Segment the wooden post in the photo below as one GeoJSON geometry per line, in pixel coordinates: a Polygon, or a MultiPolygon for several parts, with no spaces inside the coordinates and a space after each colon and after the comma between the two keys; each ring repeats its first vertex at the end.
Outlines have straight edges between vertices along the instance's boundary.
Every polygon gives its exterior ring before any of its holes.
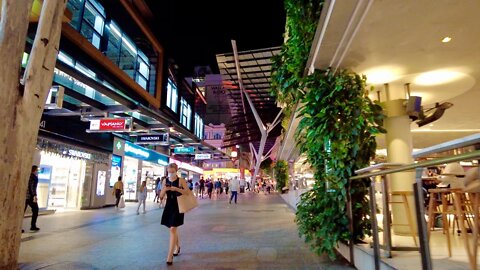
{"type": "Polygon", "coordinates": [[[0,136],[0,191],[0,237],[0,269],[17,269],[17,265],[21,236],[21,227],[25,202],[26,190],[41,117],[48,92],[51,87],[61,31],[61,26],[66,0],[44,0],[34,43],[24,78],[20,79],[21,61],[25,46],[27,32],[32,4],[32,0],[3,0],[0,22],[0,83],[0,117],[1,121],[0,136]]]}

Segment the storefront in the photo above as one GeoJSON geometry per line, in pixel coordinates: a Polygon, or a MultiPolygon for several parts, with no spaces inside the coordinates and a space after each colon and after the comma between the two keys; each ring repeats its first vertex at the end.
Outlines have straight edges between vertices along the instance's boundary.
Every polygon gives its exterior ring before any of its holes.
{"type": "Polygon", "coordinates": [[[105,183],[108,171],[109,153],[101,152],[71,144],[41,137],[38,138],[37,145],[37,152],[39,168],[39,182],[37,190],[39,207],[42,209],[84,209],[103,206],[101,200],[104,196],[106,191],[105,183]]]}
{"type": "Polygon", "coordinates": [[[179,169],[179,175],[184,178],[188,180],[192,180],[194,183],[200,180],[200,177],[203,176],[204,171],[201,167],[194,166],[188,163],[179,161],[171,158],[169,162],[177,164],[179,169]]]}
{"type": "MultiPolygon", "coordinates": [[[[231,179],[237,176],[240,180],[240,169],[232,168],[214,168],[211,170],[205,170],[204,173],[204,177],[212,179],[217,179],[221,178],[226,179],[231,179]]],[[[246,179],[248,179],[251,177],[250,172],[246,169],[245,174],[246,179]]]]}
{"type": "Polygon", "coordinates": [[[149,149],[137,145],[119,138],[114,138],[114,149],[111,162],[111,175],[109,185],[112,190],[114,184],[117,180],[118,176],[122,175],[125,189],[125,200],[130,201],[138,201],[137,195],[139,187],[142,181],[147,181],[149,196],[154,196],[154,189],[155,179],[164,176],[166,171],[166,167],[169,162],[169,157],[149,149]]]}

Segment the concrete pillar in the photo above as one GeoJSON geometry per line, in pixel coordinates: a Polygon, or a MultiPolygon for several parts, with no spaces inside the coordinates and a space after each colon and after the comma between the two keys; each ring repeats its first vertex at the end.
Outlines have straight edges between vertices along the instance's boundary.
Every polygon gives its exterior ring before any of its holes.
{"type": "MultiPolygon", "coordinates": [[[[384,106],[387,116],[384,122],[384,126],[387,131],[386,135],[387,155],[387,159],[389,163],[413,163],[412,151],[413,149],[412,142],[412,136],[410,128],[411,121],[405,112],[404,99],[398,99],[385,102],[384,106]]],[[[405,191],[412,192],[415,179],[415,172],[401,172],[390,175],[389,183],[390,191],[405,191]]],[[[408,224],[406,208],[404,204],[391,204],[393,220],[392,224],[408,224]]],[[[393,232],[398,235],[411,235],[410,226],[404,226],[392,225],[393,232]]],[[[408,198],[410,210],[410,214],[414,223],[412,227],[416,228],[415,217],[415,207],[413,193],[408,198]]],[[[402,197],[398,196],[392,196],[393,201],[402,201],[402,197]]]]}

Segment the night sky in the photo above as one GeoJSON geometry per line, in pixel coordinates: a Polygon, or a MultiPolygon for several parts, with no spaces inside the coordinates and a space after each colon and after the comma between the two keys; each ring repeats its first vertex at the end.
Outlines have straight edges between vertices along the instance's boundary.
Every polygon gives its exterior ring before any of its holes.
{"type": "Polygon", "coordinates": [[[218,72],[215,55],[219,53],[227,53],[232,51],[231,39],[236,39],[239,51],[276,46],[280,46],[283,41],[283,35],[285,24],[285,14],[282,0],[251,0],[233,1],[229,0],[219,1],[210,0],[198,1],[172,0],[145,0],[149,5],[155,16],[155,21],[151,23],[158,38],[166,50],[168,57],[173,58],[178,65],[182,74],[188,76],[192,74],[194,66],[205,65],[210,65],[214,72],[218,72]]]}

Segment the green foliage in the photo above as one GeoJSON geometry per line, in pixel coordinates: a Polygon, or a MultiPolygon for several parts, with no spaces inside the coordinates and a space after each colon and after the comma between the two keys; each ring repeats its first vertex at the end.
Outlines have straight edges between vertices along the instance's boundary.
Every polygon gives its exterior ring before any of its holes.
{"type": "Polygon", "coordinates": [[[272,72],[272,93],[280,103],[285,104],[282,125],[286,131],[294,106],[299,103],[303,105],[298,114],[302,118],[297,133],[297,140],[302,151],[306,156],[313,169],[316,182],[313,189],[303,194],[297,209],[296,219],[299,226],[299,231],[317,252],[322,253],[327,252],[332,258],[338,241],[345,241],[349,240],[348,221],[346,213],[346,196],[349,189],[353,203],[354,239],[359,240],[369,233],[370,223],[366,217],[368,212],[368,201],[366,200],[367,182],[355,181],[349,186],[349,178],[355,170],[368,165],[375,152],[376,145],[374,135],[385,131],[381,128],[383,117],[382,108],[368,99],[365,90],[365,77],[346,70],[338,71],[334,73],[330,70],[318,71],[310,75],[305,75],[306,66],[324,0],[284,0],[287,17],[285,39],[280,54],[273,59],[272,72]]]}
{"type": "Polygon", "coordinates": [[[273,161],[269,158],[267,159],[261,163],[260,168],[263,172],[264,174],[271,175],[272,173],[272,169],[273,161]]]}
{"type": "Polygon", "coordinates": [[[277,190],[281,192],[282,188],[287,186],[289,174],[288,176],[288,164],[286,161],[282,160],[278,160],[275,164],[273,169],[274,171],[275,178],[277,182],[277,190]]]}
{"type": "MultiPolygon", "coordinates": [[[[366,94],[365,87],[366,77],[346,70],[341,70],[334,73],[330,70],[318,71],[304,79],[306,91],[301,101],[304,105],[300,110],[301,121],[297,133],[297,139],[302,152],[307,154],[307,160],[314,169],[316,182],[313,189],[302,195],[301,201],[298,206],[297,219],[300,234],[320,253],[327,252],[329,256],[334,257],[334,249],[338,241],[345,241],[349,240],[348,221],[346,210],[346,200],[348,180],[357,169],[368,166],[370,159],[374,157],[376,148],[375,135],[384,131],[382,127],[383,116],[381,106],[372,102],[366,94]]],[[[370,230],[370,224],[367,218],[369,206],[366,198],[367,182],[356,181],[351,184],[351,195],[354,202],[354,239],[361,240],[370,230]]]]}
{"type": "Polygon", "coordinates": [[[324,0],[285,0],[284,4],[287,16],[286,23],[285,41],[281,48],[281,53],[273,58],[272,69],[272,93],[279,102],[286,104],[284,111],[285,118],[289,118],[291,112],[291,108],[295,105],[300,96],[300,91],[303,87],[303,83],[304,72],[315,33],[318,20],[324,0]]]}

